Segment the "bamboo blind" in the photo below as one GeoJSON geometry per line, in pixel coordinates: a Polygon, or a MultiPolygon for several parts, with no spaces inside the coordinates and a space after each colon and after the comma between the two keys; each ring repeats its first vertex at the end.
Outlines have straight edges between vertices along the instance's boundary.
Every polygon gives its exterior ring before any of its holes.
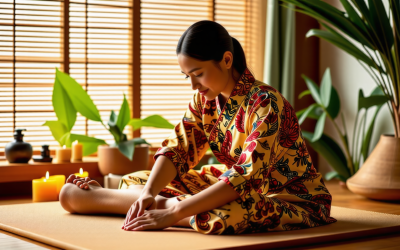
{"type": "Polygon", "coordinates": [[[6,142],[11,141],[14,128],[21,127],[29,129],[24,139],[30,142],[36,147],[43,142],[50,142],[52,138],[48,128],[40,126],[46,120],[55,120],[55,115],[52,111],[51,96],[55,67],[64,69],[63,56],[63,41],[61,36],[63,29],[63,1],[23,1],[1,0],[0,5],[0,85],[0,147],[4,148],[6,142]]]}
{"type": "MultiPolygon", "coordinates": [[[[236,37],[244,47],[250,67],[259,79],[261,79],[265,25],[265,1],[260,0],[113,0],[0,0],[0,152],[3,152],[6,144],[13,139],[12,134],[15,128],[26,128],[25,141],[30,142],[35,150],[39,150],[41,145],[48,144],[53,148],[58,146],[47,127],[41,125],[47,120],[56,120],[51,101],[55,66],[72,75],[88,92],[98,107],[104,121],[107,121],[111,110],[118,111],[125,93],[129,100],[134,117],[146,117],[153,114],[159,114],[176,124],[182,116],[193,93],[189,84],[180,72],[175,53],[176,44],[181,34],[193,23],[200,20],[215,20],[225,26],[232,36],[236,37]]],[[[99,124],[85,119],[79,115],[72,132],[102,138],[111,144],[112,136],[99,124]]],[[[163,139],[168,136],[171,130],[141,128],[141,136],[155,146],[159,146],[163,139]]],[[[127,129],[129,137],[140,135],[127,129]]]]}
{"type": "MultiPolygon", "coordinates": [[[[47,120],[57,120],[51,102],[55,71],[56,66],[68,73],[78,81],[89,94],[98,108],[103,120],[107,121],[111,110],[119,110],[124,92],[132,100],[132,87],[131,74],[132,70],[131,55],[131,43],[132,35],[131,18],[133,4],[131,0],[115,0],[111,1],[95,0],[38,1],[30,0],[0,0],[0,7],[0,141],[0,150],[4,149],[5,144],[12,140],[12,133],[15,128],[26,128],[24,140],[31,143],[35,150],[39,150],[42,144],[48,144],[52,146],[58,146],[47,126],[40,126],[47,120]]],[[[112,137],[99,122],[89,121],[79,114],[72,133],[85,134],[104,139],[108,142],[112,143],[112,137]]]]}
{"type": "MultiPolygon", "coordinates": [[[[265,17],[266,1],[260,0],[199,0],[195,1],[159,0],[141,0],[141,7],[141,113],[142,117],[157,113],[164,116],[174,124],[178,123],[187,107],[189,101],[194,93],[189,82],[184,77],[177,62],[175,51],[177,43],[182,33],[194,22],[207,19],[221,23],[233,37],[237,38],[244,48],[249,66],[258,78],[262,79],[265,34],[265,17]]],[[[141,133],[151,144],[158,145],[170,134],[170,130],[142,128],[141,133]]]]}

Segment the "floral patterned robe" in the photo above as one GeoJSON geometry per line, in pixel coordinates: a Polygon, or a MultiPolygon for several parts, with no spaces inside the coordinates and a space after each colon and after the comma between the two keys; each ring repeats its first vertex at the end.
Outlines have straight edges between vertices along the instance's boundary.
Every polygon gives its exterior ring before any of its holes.
{"type": "MultiPolygon", "coordinates": [[[[166,197],[176,197],[180,200],[189,198],[219,181],[223,181],[239,194],[240,198],[221,207],[193,216],[190,221],[191,226],[198,232],[206,234],[234,234],[298,229],[314,227],[336,222],[330,215],[332,197],[324,184],[322,177],[313,165],[300,129],[295,112],[289,103],[278,91],[266,84],[254,79],[251,73],[246,69],[222,109],[217,99],[207,100],[199,94],[195,94],[183,118],[169,138],[165,140],[155,155],[155,159],[161,155],[168,157],[176,167],[178,175],[160,194],[166,197]],[[191,169],[197,165],[206,152],[209,147],[221,164],[203,166],[200,171],[191,169]]],[[[120,189],[128,188],[129,185],[145,184],[151,171],[141,171],[124,176],[120,183],[120,189]]]]}

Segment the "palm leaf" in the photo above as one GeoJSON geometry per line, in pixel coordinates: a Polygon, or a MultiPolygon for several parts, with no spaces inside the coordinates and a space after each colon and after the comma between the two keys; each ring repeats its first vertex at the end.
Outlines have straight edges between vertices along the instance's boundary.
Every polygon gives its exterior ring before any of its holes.
{"type": "Polygon", "coordinates": [[[388,55],[393,44],[394,40],[392,28],[387,14],[384,6],[382,0],[369,0],[370,13],[371,21],[371,25],[380,41],[384,41],[386,44],[382,44],[380,50],[387,53],[384,54],[388,55]]]}
{"type": "Polygon", "coordinates": [[[352,5],[346,0],[340,0],[340,1],[348,14],[350,20],[354,23],[361,29],[366,33],[368,32],[364,22],[358,14],[352,5]]]}
{"type": "Polygon", "coordinates": [[[366,6],[365,0],[352,0],[353,4],[357,7],[358,11],[362,14],[363,19],[364,19],[368,22],[366,23],[370,23],[370,12],[367,5],[366,6]]]}
{"type": "Polygon", "coordinates": [[[372,138],[373,130],[375,124],[376,118],[379,112],[382,107],[388,100],[386,96],[384,96],[384,94],[380,87],[376,87],[372,92],[370,96],[368,97],[364,97],[362,90],[360,90],[359,97],[358,111],[359,110],[363,108],[367,110],[371,107],[376,106],[376,109],[368,127],[367,131],[363,139],[361,149],[362,154],[364,161],[366,160],[368,156],[371,138],[372,138]],[[378,99],[375,97],[379,97],[384,99],[378,99]]]}
{"type": "Polygon", "coordinates": [[[326,25],[322,24],[327,30],[327,31],[320,30],[316,29],[312,29],[307,32],[306,37],[315,36],[316,36],[325,40],[331,43],[345,51],[356,58],[357,59],[362,61],[369,66],[374,67],[376,66],[372,60],[372,59],[359,49],[352,43],[333,29],[326,25]]]}
{"type": "Polygon", "coordinates": [[[391,7],[392,9],[393,21],[397,37],[400,38],[400,0],[390,0],[391,7]]]}
{"type": "Polygon", "coordinates": [[[346,179],[350,177],[350,173],[347,165],[347,161],[345,156],[343,152],[337,143],[333,139],[328,136],[324,134],[321,137],[318,141],[312,142],[312,138],[314,137],[313,133],[305,131],[301,131],[304,137],[315,151],[323,156],[336,172],[342,176],[346,179]]]}
{"type": "Polygon", "coordinates": [[[329,4],[319,0],[315,0],[311,1],[307,0],[282,0],[285,2],[291,3],[303,9],[299,10],[295,10],[300,12],[313,17],[319,21],[328,23],[342,31],[347,35],[352,38],[358,41],[362,44],[372,49],[373,49],[373,43],[369,39],[369,35],[362,29],[358,27],[349,19],[343,14],[345,13],[338,10],[338,9],[329,4]]]}
{"type": "Polygon", "coordinates": [[[364,161],[367,159],[369,153],[369,149],[372,136],[373,132],[373,129],[375,124],[376,118],[379,112],[382,107],[382,105],[378,105],[380,106],[377,106],[374,114],[369,125],[366,133],[364,138],[363,139],[361,149],[362,154],[364,161]]]}
{"type": "MultiPolygon", "coordinates": [[[[364,108],[367,109],[374,106],[379,106],[385,104],[388,100],[387,96],[383,95],[378,95],[370,94],[372,95],[368,97],[364,97],[364,95],[362,89],[359,90],[358,105],[358,111],[359,111],[364,108]]],[[[381,89],[378,86],[379,90],[381,89]]]]}

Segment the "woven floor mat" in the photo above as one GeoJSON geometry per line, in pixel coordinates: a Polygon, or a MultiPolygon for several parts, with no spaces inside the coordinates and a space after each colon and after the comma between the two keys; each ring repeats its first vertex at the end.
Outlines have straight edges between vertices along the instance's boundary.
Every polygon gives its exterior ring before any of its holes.
{"type": "Polygon", "coordinates": [[[281,247],[290,247],[310,244],[352,239],[359,237],[375,236],[395,232],[400,232],[400,216],[332,206],[332,217],[336,218],[338,222],[325,226],[315,228],[291,231],[275,232],[229,236],[205,235],[200,234],[190,229],[184,229],[173,227],[160,231],[151,231],[139,232],[125,231],[120,228],[124,220],[124,216],[82,215],[71,214],[65,211],[57,201],[40,203],[9,205],[0,206],[0,229],[60,248],[71,249],[172,249],[176,250],[199,249],[261,249],[281,247]]]}

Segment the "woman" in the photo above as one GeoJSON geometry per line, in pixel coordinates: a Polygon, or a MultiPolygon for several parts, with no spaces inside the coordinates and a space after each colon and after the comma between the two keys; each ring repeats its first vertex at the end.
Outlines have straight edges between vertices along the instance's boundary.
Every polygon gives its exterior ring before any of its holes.
{"type": "Polygon", "coordinates": [[[222,25],[209,21],[201,21],[194,24],[185,31],[180,39],[176,50],[179,64],[184,75],[191,80],[192,89],[197,90],[182,120],[169,138],[165,140],[155,156],[156,161],[152,171],[142,171],[126,175],[122,179],[118,190],[103,189],[98,183],[88,178],[83,180],[71,175],[61,193],[60,200],[63,207],[73,213],[106,213],[127,214],[122,230],[139,230],[160,229],[174,225],[188,227],[205,234],[230,234],[299,229],[324,225],[337,221],[330,217],[331,197],[323,182],[321,174],[317,173],[309,155],[293,108],[278,91],[264,83],[255,80],[247,68],[244,52],[237,40],[231,37],[222,25]],[[219,161],[224,164],[203,166],[200,172],[192,169],[204,155],[209,147],[219,161]]]}

